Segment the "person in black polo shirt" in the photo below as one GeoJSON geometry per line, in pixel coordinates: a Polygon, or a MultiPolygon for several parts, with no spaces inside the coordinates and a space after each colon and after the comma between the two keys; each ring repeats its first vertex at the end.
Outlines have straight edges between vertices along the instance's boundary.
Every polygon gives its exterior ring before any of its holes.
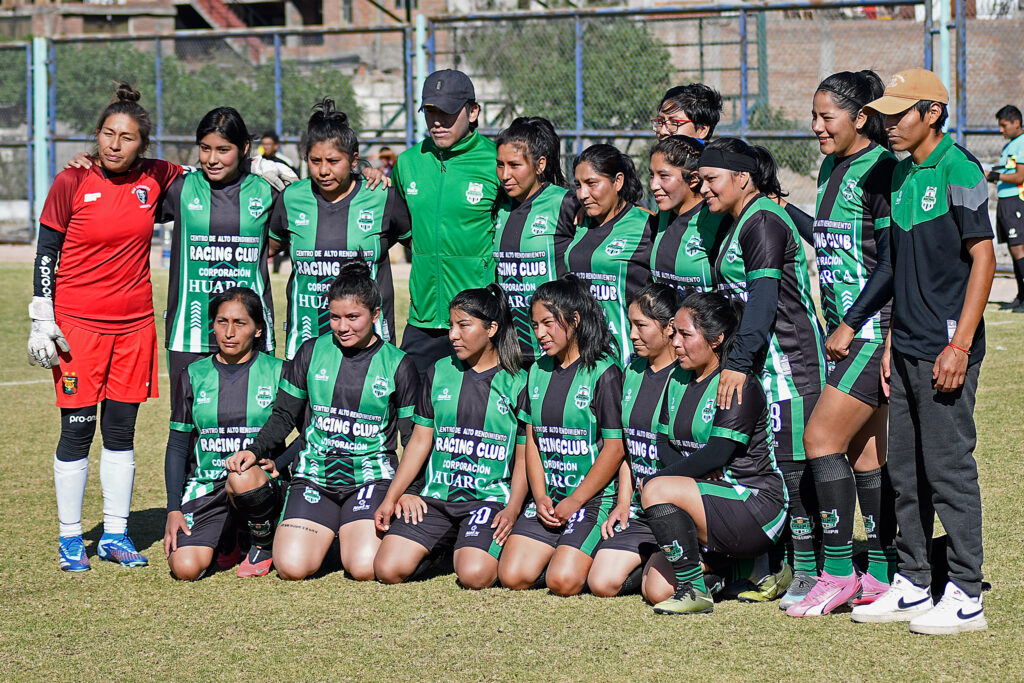
{"type": "Polygon", "coordinates": [[[892,297],[892,327],[881,367],[883,386],[890,391],[889,470],[896,497],[898,571],[889,590],[873,603],[855,607],[851,618],[857,622],[909,621],[912,633],[942,634],[987,628],[981,600],[982,574],[981,500],[975,458],[976,432],[973,416],[979,371],[985,347],[983,313],[991,287],[995,264],[986,180],[977,159],[941,131],[947,116],[948,92],[933,72],[913,68],[894,75],[882,97],[865,105],[865,111],[883,113],[892,149],[911,153],[895,167],[892,182],[890,256],[880,262],[843,322],[857,330],[892,297]],[[933,606],[930,590],[931,570],[928,554],[936,512],[949,537],[948,556],[950,580],[940,601],[933,606]]]}

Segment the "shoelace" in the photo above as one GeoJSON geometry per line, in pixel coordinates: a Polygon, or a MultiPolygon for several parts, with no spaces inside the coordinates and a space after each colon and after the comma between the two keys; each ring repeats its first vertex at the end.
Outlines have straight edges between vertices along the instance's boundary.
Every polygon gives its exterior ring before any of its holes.
{"type": "Polygon", "coordinates": [[[682,599],[687,596],[692,600],[696,600],[696,594],[692,583],[686,582],[677,588],[674,597],[676,599],[682,599]]]}

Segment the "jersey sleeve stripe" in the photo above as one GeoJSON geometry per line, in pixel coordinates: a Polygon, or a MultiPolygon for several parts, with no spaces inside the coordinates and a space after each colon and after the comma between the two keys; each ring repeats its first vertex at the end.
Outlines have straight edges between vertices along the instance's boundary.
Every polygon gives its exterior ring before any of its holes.
{"type": "Polygon", "coordinates": [[[710,433],[710,436],[718,436],[735,441],[743,445],[747,445],[750,440],[750,436],[741,432],[718,426],[713,426],[710,433]]]}
{"type": "Polygon", "coordinates": [[[171,421],[170,424],[170,429],[177,431],[189,433],[193,432],[193,426],[191,425],[179,422],[171,421]]]}
{"type": "Polygon", "coordinates": [[[751,271],[747,273],[746,278],[748,283],[756,279],[765,277],[782,280],[782,271],[778,269],[765,268],[751,271]]]}
{"type": "Polygon", "coordinates": [[[305,399],[309,396],[306,391],[297,387],[283,377],[280,384],[280,388],[285,390],[288,393],[296,398],[305,399]]]}
{"type": "Polygon", "coordinates": [[[607,429],[603,428],[600,430],[602,438],[617,439],[621,439],[623,435],[622,429],[607,429]]]}

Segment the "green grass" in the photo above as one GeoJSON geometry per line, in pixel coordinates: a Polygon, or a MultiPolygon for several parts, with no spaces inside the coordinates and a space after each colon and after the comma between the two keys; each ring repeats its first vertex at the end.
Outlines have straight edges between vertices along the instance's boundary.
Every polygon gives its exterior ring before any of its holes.
{"type": "MultiPolygon", "coordinates": [[[[1018,479],[1024,459],[1021,387],[1024,383],[1024,317],[993,310],[989,311],[989,348],[978,397],[979,462],[985,513],[986,577],[994,587],[985,597],[989,631],[941,639],[908,634],[905,625],[855,625],[845,616],[808,620],[787,619],[774,605],[719,604],[710,617],[656,617],[638,596],[603,600],[588,596],[560,600],[544,591],[514,593],[499,588],[475,593],[458,589],[451,575],[396,587],[355,583],[337,572],[302,583],[284,583],[273,576],[242,581],[227,571],[190,585],[170,580],[161,547],[164,517],[163,457],[168,415],[166,377],[161,381],[161,398],[142,407],[137,432],[137,474],[130,531],[152,565],[132,571],[94,560],[92,572],[72,576],[57,571],[57,528],[51,464],[59,427],[52,389],[47,383],[1,386],[0,424],[5,441],[0,462],[0,671],[7,679],[348,679],[679,679],[685,677],[745,679],[1019,679],[1019,643],[1024,635],[1020,513],[1024,500],[1018,479]]],[[[48,375],[24,362],[31,271],[28,265],[0,265],[0,383],[40,380],[48,375]]],[[[99,438],[93,452],[83,518],[91,556],[100,533],[99,438]]],[[[157,302],[165,299],[166,272],[155,272],[157,302]]],[[[283,293],[283,281],[274,280],[275,291],[283,293]]]]}

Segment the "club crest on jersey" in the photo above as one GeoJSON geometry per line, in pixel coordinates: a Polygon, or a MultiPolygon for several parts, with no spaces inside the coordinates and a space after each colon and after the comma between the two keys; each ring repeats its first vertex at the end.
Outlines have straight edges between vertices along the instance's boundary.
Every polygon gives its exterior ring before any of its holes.
{"type": "Polygon", "coordinates": [[[248,211],[253,218],[258,218],[263,214],[265,209],[261,197],[251,197],[248,206],[248,211]]]}
{"type": "Polygon", "coordinates": [[[389,388],[389,383],[386,377],[377,375],[372,385],[372,391],[374,395],[379,398],[385,396],[389,388]]]}
{"type": "Polygon", "coordinates": [[[623,239],[615,239],[605,247],[605,252],[610,256],[616,256],[622,253],[626,246],[626,241],[623,239]]]}
{"type": "Polygon", "coordinates": [[[256,397],[256,401],[259,406],[264,409],[270,406],[273,401],[272,386],[258,386],[256,397]]]}
{"type": "Polygon", "coordinates": [[[538,216],[534,221],[531,227],[532,234],[538,236],[543,234],[547,231],[548,225],[548,217],[544,216],[538,216]]]}
{"type": "Polygon", "coordinates": [[[297,218],[295,219],[294,224],[297,226],[308,226],[310,222],[305,212],[300,212],[297,218]]]}
{"type": "Polygon", "coordinates": [[[535,518],[537,514],[536,503],[531,502],[527,507],[523,514],[526,519],[535,518]]]}
{"type": "Polygon", "coordinates": [[[321,497],[319,491],[310,487],[306,487],[303,494],[304,499],[311,504],[315,504],[319,502],[321,497]]]}
{"type": "Polygon", "coordinates": [[[853,201],[855,196],[855,192],[857,185],[856,180],[851,178],[852,179],[847,179],[846,183],[842,190],[842,194],[844,198],[848,201],[853,201]]]}
{"type": "Polygon", "coordinates": [[[591,398],[591,392],[589,387],[585,385],[580,385],[574,398],[574,403],[578,409],[585,409],[590,404],[591,398]]]}
{"type": "Polygon", "coordinates": [[[75,372],[70,372],[62,375],[62,390],[65,395],[73,395],[77,394],[78,388],[78,381],[79,379],[75,372]]]}
{"type": "Polygon", "coordinates": [[[448,388],[444,388],[441,393],[437,395],[436,400],[441,401],[450,401],[452,397],[451,396],[448,388]]]}
{"type": "Polygon", "coordinates": [[[703,250],[703,246],[701,238],[695,235],[691,237],[685,246],[684,250],[687,256],[694,257],[703,250]]]}
{"type": "Polygon", "coordinates": [[[701,414],[702,420],[706,423],[711,423],[715,414],[715,399],[709,398],[703,407],[701,414]]]}
{"type": "Polygon", "coordinates": [[[937,187],[933,186],[927,187],[924,195],[921,201],[921,208],[925,211],[929,211],[934,207],[936,203],[937,187]]]}
{"type": "Polygon", "coordinates": [[[184,519],[188,528],[191,529],[194,524],[194,520],[193,513],[189,512],[183,514],[184,519]]]}
{"type": "Polygon", "coordinates": [[[833,529],[839,524],[839,516],[836,508],[829,511],[822,511],[820,512],[822,527],[824,529],[833,529]]]}
{"type": "Polygon", "coordinates": [[[730,263],[734,263],[740,257],[739,252],[739,248],[738,243],[734,241],[730,245],[726,253],[725,260],[730,263]]]}
{"type": "Polygon", "coordinates": [[[466,199],[470,204],[475,205],[479,203],[483,198],[483,183],[469,182],[466,193],[466,199]]]}
{"type": "Polygon", "coordinates": [[[540,387],[538,386],[534,386],[532,391],[531,398],[532,399],[538,399],[540,396],[540,387]]]}
{"type": "Polygon", "coordinates": [[[314,377],[315,380],[320,381],[328,381],[329,377],[326,368],[321,368],[314,377]]]}
{"type": "Polygon", "coordinates": [[[373,229],[374,217],[374,211],[370,210],[361,210],[357,220],[357,224],[360,230],[367,233],[373,229]]]}
{"type": "Polygon", "coordinates": [[[210,403],[211,399],[210,398],[205,390],[201,390],[198,395],[196,400],[197,404],[201,404],[202,405],[210,403]]]}
{"type": "Polygon", "coordinates": [[[499,413],[503,415],[508,414],[511,405],[511,401],[508,397],[503,395],[499,395],[496,400],[496,407],[499,413]]]}
{"type": "Polygon", "coordinates": [[[418,195],[418,189],[415,181],[410,183],[410,184],[406,189],[406,195],[418,195]]]}
{"type": "Polygon", "coordinates": [[[137,185],[131,190],[140,203],[140,208],[148,208],[152,205],[148,203],[150,188],[144,185],[137,185]]]}
{"type": "Polygon", "coordinates": [[[191,200],[187,206],[187,210],[192,211],[202,211],[204,207],[199,197],[197,196],[191,200]]]}

